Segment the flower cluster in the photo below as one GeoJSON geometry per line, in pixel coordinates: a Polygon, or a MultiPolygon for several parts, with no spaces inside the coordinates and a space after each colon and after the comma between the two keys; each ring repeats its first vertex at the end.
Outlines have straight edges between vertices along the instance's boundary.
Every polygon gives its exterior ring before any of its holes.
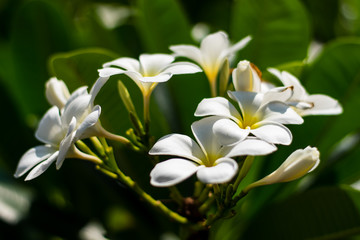
{"type": "MultiPolygon", "coordinates": [[[[145,151],[144,158],[152,160],[156,163],[150,174],[150,183],[157,187],[171,187],[189,178],[195,174],[200,182],[206,185],[205,189],[213,188],[209,202],[199,201],[199,212],[206,217],[206,210],[211,204],[210,200],[216,198],[218,206],[217,218],[221,217],[225,209],[233,207],[237,201],[255,187],[298,179],[314,169],[319,163],[319,151],[312,146],[297,150],[291,154],[277,170],[242,189],[241,194],[237,195],[239,184],[248,172],[255,157],[267,155],[277,150],[277,145],[290,145],[294,137],[286,124],[303,124],[303,117],[309,115],[339,114],[343,111],[337,100],[325,95],[308,93],[296,77],[287,72],[271,68],[267,70],[280,80],[284,86],[277,86],[263,80],[260,70],[252,63],[246,60],[240,61],[233,70],[229,67],[232,57],[250,41],[252,37],[247,37],[232,46],[225,32],[218,32],[205,37],[199,47],[188,45],[169,46],[174,54],[141,54],[139,60],[123,57],[103,64],[103,68],[99,69],[99,77],[88,94],[87,87],[80,87],[71,94],[63,81],[52,77],[46,84],[46,98],[52,106],[45,114],[41,120],[35,134],[36,138],[44,144],[30,149],[21,158],[14,176],[19,177],[29,172],[25,180],[30,180],[40,176],[54,161],[58,170],[62,165],[65,158],[77,158],[93,162],[100,171],[126,184],[152,205],[182,223],[186,223],[188,219],[173,212],[147,194],[129,177],[118,168],[112,148],[107,145],[105,138],[120,142],[135,151],[145,151]],[[150,134],[150,112],[149,105],[151,94],[157,84],[168,81],[173,75],[203,72],[210,84],[211,98],[204,98],[197,106],[194,115],[200,119],[191,124],[191,129],[195,140],[186,135],[175,133],[164,136],[154,143],[150,134]],[[101,107],[94,104],[95,99],[102,87],[113,75],[126,75],[136,83],[143,96],[143,123],[137,116],[135,108],[125,86],[119,83],[120,94],[125,105],[130,114],[134,129],[127,131],[127,137],[114,134],[105,130],[99,122],[101,107]],[[177,57],[189,58],[192,62],[174,62],[177,57]],[[159,155],[175,157],[159,162],[159,155]],[[93,145],[89,147],[83,139],[89,139],[93,145]],[[222,89],[216,89],[220,85],[222,89]]],[[[208,219],[202,226],[210,226],[216,218],[208,219]]]]}

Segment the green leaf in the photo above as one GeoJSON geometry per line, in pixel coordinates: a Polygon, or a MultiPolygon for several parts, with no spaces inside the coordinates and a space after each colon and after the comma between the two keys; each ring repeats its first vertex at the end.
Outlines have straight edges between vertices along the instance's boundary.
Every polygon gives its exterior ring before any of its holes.
{"type": "Polygon", "coordinates": [[[187,20],[177,0],[154,0],[150,1],[144,0],[137,0],[136,3],[137,10],[136,23],[138,28],[139,34],[141,37],[146,50],[150,52],[164,52],[168,51],[168,47],[173,44],[180,44],[191,43],[190,32],[190,28],[187,20]]]}
{"type": "Polygon", "coordinates": [[[49,63],[50,72],[59,79],[61,79],[65,81],[70,90],[74,90],[76,88],[80,86],[87,85],[91,86],[95,82],[98,77],[97,69],[102,68],[102,64],[108,61],[110,61],[117,57],[117,55],[107,50],[98,48],[94,48],[92,49],[87,49],[77,50],[65,53],[58,53],[54,55],[50,58],[49,63]]]}
{"type": "Polygon", "coordinates": [[[344,113],[338,116],[324,117],[325,116],[315,118],[309,117],[304,120],[313,123],[305,129],[309,136],[317,137],[314,145],[318,147],[323,155],[330,151],[333,145],[350,133],[360,129],[360,122],[355,120],[360,117],[360,113],[356,110],[360,103],[360,39],[349,39],[347,40],[338,40],[326,46],[323,52],[319,57],[305,72],[302,80],[305,84],[306,88],[310,94],[319,93],[328,95],[339,100],[343,107],[344,113]]]}
{"type": "Polygon", "coordinates": [[[294,196],[290,198],[267,207],[250,223],[244,235],[244,239],[332,239],[342,239],[360,233],[360,221],[359,204],[360,192],[348,187],[324,187],[311,190],[294,196]]]}
{"type": "Polygon", "coordinates": [[[265,0],[238,0],[234,3],[230,31],[231,38],[236,41],[250,34],[253,38],[249,45],[240,52],[241,59],[248,59],[257,65],[261,69],[270,66],[275,66],[286,62],[305,59],[310,38],[309,22],[304,8],[301,3],[297,0],[290,1],[284,0],[269,1],[265,0]]]}
{"type": "Polygon", "coordinates": [[[43,113],[47,106],[44,94],[44,87],[45,82],[49,77],[46,67],[46,63],[49,56],[55,52],[70,50],[72,39],[68,15],[64,14],[65,10],[54,1],[47,1],[35,0],[33,1],[27,1],[19,8],[12,25],[11,37],[14,66],[14,79],[7,79],[9,85],[13,90],[13,94],[18,101],[22,113],[26,116],[34,113],[38,114],[43,113]]]}

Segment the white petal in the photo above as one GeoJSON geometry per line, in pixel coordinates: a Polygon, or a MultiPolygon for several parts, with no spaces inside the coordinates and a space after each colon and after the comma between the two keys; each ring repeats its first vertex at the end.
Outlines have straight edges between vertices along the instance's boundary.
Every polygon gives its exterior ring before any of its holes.
{"type": "Polygon", "coordinates": [[[64,160],[69,152],[71,147],[73,146],[75,140],[76,131],[73,130],[75,130],[76,120],[74,116],[70,124],[68,132],[66,136],[61,143],[59,149],[59,155],[57,159],[56,166],[57,170],[58,168],[59,170],[62,165],[64,160]]]}
{"type": "Polygon", "coordinates": [[[226,58],[225,57],[227,56],[221,56],[223,52],[227,50],[229,46],[229,42],[227,34],[224,32],[220,31],[215,33],[214,33],[207,36],[203,39],[200,46],[200,50],[203,58],[204,64],[208,67],[215,67],[216,65],[220,65],[224,59],[220,59],[220,57],[226,58]]]}
{"type": "Polygon", "coordinates": [[[91,95],[82,95],[80,96],[79,96],[75,99],[68,105],[65,106],[63,113],[61,117],[62,118],[62,122],[66,124],[70,124],[71,121],[74,116],[79,122],[81,122],[83,117],[89,113],[91,109],[91,95]]]}
{"type": "Polygon", "coordinates": [[[94,126],[98,121],[100,116],[101,111],[101,107],[98,105],[96,105],[91,113],[88,115],[86,117],[83,121],[79,126],[76,131],[75,140],[87,138],[93,136],[93,132],[90,128],[94,126]]]}
{"type": "Polygon", "coordinates": [[[190,45],[176,45],[174,46],[170,46],[170,50],[172,51],[178,56],[186,57],[194,61],[200,65],[202,65],[202,55],[200,49],[194,46],[190,45]]]}
{"type": "Polygon", "coordinates": [[[88,95],[88,94],[87,90],[88,86],[82,86],[77,89],[72,93],[71,94],[69,98],[66,103],[65,107],[64,108],[68,107],[66,106],[70,104],[71,104],[72,101],[82,95],[88,95]]]}
{"type": "Polygon", "coordinates": [[[218,184],[228,182],[235,176],[238,170],[238,165],[233,159],[227,158],[221,158],[216,161],[217,165],[216,165],[212,167],[200,167],[198,171],[197,172],[197,176],[200,181],[207,184],[218,184]]]}
{"type": "Polygon", "coordinates": [[[48,159],[40,163],[35,167],[31,170],[25,179],[25,181],[28,181],[33,179],[37,177],[47,170],[50,165],[55,161],[58,155],[58,152],[53,153],[48,159]]]}
{"type": "Polygon", "coordinates": [[[265,105],[257,112],[263,117],[261,118],[265,121],[271,121],[283,124],[302,124],[304,120],[302,119],[300,115],[295,112],[291,107],[286,104],[282,102],[271,102],[265,105]]]}
{"type": "Polygon", "coordinates": [[[159,74],[160,72],[174,61],[174,56],[167,54],[141,54],[139,58],[140,62],[140,73],[144,76],[153,76],[159,74]]]}
{"type": "Polygon", "coordinates": [[[279,79],[283,82],[284,86],[293,86],[293,95],[291,99],[300,100],[304,99],[308,94],[307,93],[305,89],[297,78],[291,74],[285,71],[283,71],[282,74],[282,79],[279,79]]]}
{"type": "Polygon", "coordinates": [[[233,119],[235,121],[239,121],[240,118],[241,120],[241,116],[234,106],[226,99],[222,97],[217,97],[213,98],[206,98],[204,99],[199,103],[195,112],[195,116],[210,116],[212,115],[225,117],[233,119]]]}
{"type": "Polygon", "coordinates": [[[105,67],[107,68],[99,69],[98,68],[99,76],[105,78],[106,78],[110,77],[114,75],[121,74],[125,72],[124,70],[117,68],[109,67],[105,67]]]}
{"type": "Polygon", "coordinates": [[[343,110],[341,106],[337,100],[330,97],[326,95],[318,94],[308,96],[305,100],[305,101],[313,104],[313,107],[300,112],[301,116],[312,115],[334,115],[341,114],[343,110]]]}
{"type": "Polygon", "coordinates": [[[243,140],[249,135],[250,131],[251,130],[240,128],[238,124],[237,125],[234,121],[227,119],[221,119],[217,121],[216,121],[213,127],[213,131],[217,138],[218,142],[222,145],[230,145],[238,142],[243,140]]]}
{"type": "Polygon", "coordinates": [[[95,98],[101,89],[108,80],[110,78],[106,77],[101,77],[97,79],[97,80],[93,86],[90,91],[90,94],[92,97],[90,101],[93,104],[95,98]]]}
{"type": "Polygon", "coordinates": [[[45,143],[47,143],[53,145],[58,145],[64,136],[63,127],[62,129],[59,109],[55,106],[54,106],[48,110],[43,117],[40,122],[36,131],[35,135],[37,139],[45,143]]]}
{"type": "Polygon", "coordinates": [[[285,87],[289,87],[292,86],[293,88],[293,95],[291,99],[297,100],[301,100],[307,95],[306,91],[297,78],[285,71],[281,72],[279,70],[272,68],[268,68],[267,70],[274,75],[282,82],[285,87]]]}
{"type": "Polygon", "coordinates": [[[163,70],[163,72],[170,73],[175,74],[173,75],[181,74],[185,74],[201,72],[203,70],[196,65],[192,63],[188,62],[177,62],[171,64],[163,70]]]}
{"type": "Polygon", "coordinates": [[[276,101],[285,102],[289,100],[292,97],[293,93],[293,88],[291,87],[275,87],[277,88],[273,88],[268,91],[264,93],[264,98],[262,104],[265,104],[272,101],[276,101]]]}
{"type": "Polygon", "coordinates": [[[253,38],[250,36],[248,36],[244,38],[240,40],[240,41],[233,45],[229,48],[227,49],[227,53],[228,55],[233,53],[244,48],[251,40],[253,38]]]}
{"type": "Polygon", "coordinates": [[[261,86],[261,80],[257,73],[251,66],[250,62],[245,60],[239,62],[236,69],[235,68],[232,74],[234,87],[236,91],[243,91],[260,92],[261,86]]]}
{"type": "Polygon", "coordinates": [[[255,129],[251,129],[251,133],[255,136],[270,143],[277,144],[288,145],[291,143],[292,139],[292,135],[289,129],[284,126],[280,124],[267,122],[267,123],[263,122],[260,127],[259,127],[255,129]]]}
{"type": "Polygon", "coordinates": [[[177,57],[184,57],[188,58],[192,60],[200,65],[202,65],[202,56],[199,48],[196,47],[191,45],[177,45],[173,46],[170,46],[170,50],[174,52],[177,57]]]}
{"type": "Polygon", "coordinates": [[[271,153],[275,151],[277,149],[276,146],[265,141],[257,139],[258,138],[249,137],[244,140],[234,145],[225,147],[221,151],[223,156],[231,158],[232,157],[249,155],[254,156],[266,155],[271,153]]]}
{"type": "Polygon", "coordinates": [[[223,145],[218,142],[218,141],[216,136],[213,131],[213,127],[216,121],[217,121],[222,118],[218,117],[213,117],[215,116],[211,117],[207,117],[195,122],[191,125],[192,132],[204,153],[206,153],[208,157],[209,156],[218,156],[219,151],[223,145]]]}
{"type": "Polygon", "coordinates": [[[56,106],[60,109],[64,107],[68,98],[70,97],[70,94],[68,89],[64,82],[54,77],[47,81],[46,84],[46,97],[49,103],[56,106]]]}
{"type": "Polygon", "coordinates": [[[162,73],[158,75],[154,76],[145,77],[141,77],[139,80],[142,82],[149,83],[161,82],[165,82],[169,80],[172,76],[172,73],[168,72],[164,73],[162,73]]]}
{"type": "Polygon", "coordinates": [[[183,159],[173,158],[157,164],[152,170],[150,174],[151,179],[150,183],[154,186],[159,187],[167,187],[172,186],[183,181],[188,178],[195,173],[198,169],[198,165],[188,160],[183,159]]]}
{"type": "Polygon", "coordinates": [[[103,65],[104,68],[115,66],[122,68],[125,70],[140,72],[140,64],[138,60],[132,58],[124,57],[123,57],[104,64],[103,65]]]}
{"type": "Polygon", "coordinates": [[[157,141],[149,152],[150,155],[167,155],[178,156],[190,159],[200,164],[202,163],[200,159],[204,159],[206,157],[202,151],[199,146],[194,140],[189,137],[185,135],[177,134],[170,134],[163,137],[157,141]]]}
{"type": "Polygon", "coordinates": [[[237,101],[241,110],[242,115],[243,114],[244,118],[251,117],[255,116],[255,114],[262,104],[264,95],[265,94],[253,92],[242,92],[238,91],[234,92],[232,91],[228,91],[228,95],[235,101],[237,101]]]}
{"type": "Polygon", "coordinates": [[[58,150],[50,146],[44,145],[40,145],[42,146],[37,146],[28,150],[21,158],[18,164],[16,171],[14,175],[16,178],[20,177],[23,175],[32,168],[38,164],[43,161],[57,151],[58,150]]]}

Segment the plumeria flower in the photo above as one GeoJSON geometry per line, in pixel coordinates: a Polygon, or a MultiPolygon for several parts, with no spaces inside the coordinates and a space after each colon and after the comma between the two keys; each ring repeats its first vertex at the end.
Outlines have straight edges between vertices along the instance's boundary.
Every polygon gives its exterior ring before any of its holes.
{"type": "Polygon", "coordinates": [[[15,177],[20,177],[29,172],[25,180],[31,180],[37,177],[47,170],[50,165],[57,160],[57,168],[60,168],[65,158],[77,158],[89,160],[99,164],[100,160],[89,155],[82,153],[75,147],[73,143],[76,133],[74,130],[76,125],[76,118],[73,117],[69,124],[69,125],[63,123],[60,114],[60,110],[55,105],[49,109],[41,120],[34,136],[40,141],[44,143],[44,145],[37,146],[28,150],[21,158],[19,162],[15,173],[15,177]]]}
{"type": "Polygon", "coordinates": [[[98,69],[100,77],[109,77],[115,75],[124,73],[134,81],[138,86],[141,90],[144,95],[150,95],[152,91],[158,83],[168,81],[173,75],[193,73],[199,72],[202,70],[194,64],[187,62],[177,62],[173,63],[175,57],[171,55],[167,54],[141,54],[138,60],[131,58],[126,57],[120,58],[110,62],[103,64],[103,69],[98,69]]]}
{"type": "Polygon", "coordinates": [[[318,165],[320,161],[319,157],[320,155],[319,151],[315,148],[309,146],[304,149],[299,149],[294,152],[283,162],[279,168],[267,176],[256,182],[251,184],[244,189],[244,192],[248,192],[251,189],[260,186],[266,185],[283,182],[287,182],[295,180],[314,170],[318,165]]]}
{"type": "Polygon", "coordinates": [[[195,137],[196,141],[185,135],[179,134],[173,134],[167,135],[158,140],[149,152],[152,155],[168,155],[177,156],[180,158],[172,158],[157,164],[151,172],[151,185],[159,187],[166,187],[174,185],[181,182],[196,173],[198,179],[204,183],[214,184],[228,182],[234,177],[238,170],[238,165],[232,158],[237,156],[252,155],[266,155],[276,150],[275,145],[253,138],[249,138],[232,146],[226,146],[219,142],[214,132],[214,124],[220,119],[217,117],[208,117],[195,122],[190,126],[195,137]]]}
{"type": "Polygon", "coordinates": [[[237,51],[245,47],[251,39],[251,36],[246,37],[235,44],[231,46],[228,37],[226,33],[222,31],[217,32],[207,36],[203,39],[200,45],[200,48],[190,45],[180,45],[170,46],[170,50],[172,50],[177,56],[181,56],[186,57],[192,60],[201,66],[209,81],[211,86],[212,96],[216,96],[216,79],[220,69],[226,58],[230,57],[232,55],[237,51]]]}
{"type": "Polygon", "coordinates": [[[336,115],[342,113],[342,108],[338,101],[326,95],[320,94],[309,95],[305,89],[297,78],[291,74],[285,71],[280,72],[278,69],[271,68],[267,70],[274,75],[286,86],[293,86],[294,93],[287,103],[295,109],[301,116],[314,115],[336,115]]]}
{"type": "Polygon", "coordinates": [[[240,112],[226,99],[221,97],[203,99],[199,104],[195,112],[195,116],[219,116],[223,118],[217,121],[214,127],[214,132],[223,144],[232,144],[243,140],[252,135],[262,140],[270,143],[287,145],[291,143],[292,139],[292,135],[289,129],[282,124],[302,124],[303,120],[293,109],[283,102],[273,99],[288,99],[291,94],[291,89],[286,89],[281,92],[269,92],[265,94],[253,92],[228,92],[229,96],[239,104],[240,112]]]}
{"type": "Polygon", "coordinates": [[[173,63],[175,57],[168,54],[141,54],[138,60],[126,57],[120,58],[110,62],[108,62],[103,65],[103,69],[98,70],[100,77],[105,77],[107,78],[111,76],[124,73],[134,81],[140,89],[144,98],[144,111],[145,119],[149,119],[148,112],[150,97],[152,92],[158,83],[168,81],[173,75],[194,73],[202,71],[197,65],[187,62],[177,62],[173,63]]]}

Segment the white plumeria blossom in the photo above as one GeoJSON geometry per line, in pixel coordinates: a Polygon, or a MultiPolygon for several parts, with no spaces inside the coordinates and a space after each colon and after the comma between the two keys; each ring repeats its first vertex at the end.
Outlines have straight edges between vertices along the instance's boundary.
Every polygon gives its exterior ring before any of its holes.
{"type": "Polygon", "coordinates": [[[292,140],[292,135],[289,129],[282,124],[302,124],[303,120],[293,109],[283,102],[278,100],[284,99],[288,99],[291,94],[291,89],[287,88],[280,91],[263,93],[249,92],[228,92],[229,96],[239,104],[240,112],[234,107],[230,101],[222,97],[203,99],[199,104],[195,112],[195,116],[219,116],[223,118],[218,120],[214,126],[214,132],[223,144],[230,145],[245,139],[252,135],[264,141],[275,144],[289,145],[292,140]]]}
{"type": "Polygon", "coordinates": [[[201,182],[212,184],[228,182],[235,176],[238,170],[238,164],[232,158],[237,156],[252,155],[266,155],[276,150],[275,145],[253,138],[249,138],[232,146],[226,146],[219,142],[214,132],[214,125],[219,119],[219,117],[208,117],[195,122],[190,126],[195,137],[196,141],[185,135],[179,134],[170,134],[163,137],[157,141],[148,154],[155,155],[166,155],[177,156],[180,158],[172,158],[157,164],[151,172],[151,185],[159,187],[166,187],[174,185],[183,181],[195,173],[201,182]]]}
{"type": "Polygon", "coordinates": [[[171,50],[178,56],[186,57],[192,60],[201,66],[210,81],[215,81],[218,74],[219,70],[226,58],[230,57],[237,51],[245,47],[252,38],[248,36],[231,46],[230,42],[226,33],[222,31],[216,32],[207,36],[201,41],[200,48],[192,45],[178,45],[170,46],[170,50],[171,50]]]}
{"type": "Polygon", "coordinates": [[[41,120],[35,134],[36,138],[45,144],[29,149],[21,158],[19,162],[15,173],[15,177],[20,177],[29,171],[30,171],[25,180],[31,180],[42,174],[51,164],[57,160],[61,162],[63,161],[65,157],[71,156],[74,150],[72,144],[69,143],[73,137],[73,130],[76,120],[74,118],[70,126],[65,127],[62,123],[59,110],[56,106],[49,109],[41,120]],[[59,151],[65,152],[61,158],[59,156],[59,151]]]}
{"type": "Polygon", "coordinates": [[[279,168],[267,176],[256,182],[251,184],[247,188],[246,186],[246,191],[252,188],[260,186],[283,182],[287,182],[295,180],[314,170],[319,164],[320,160],[319,158],[320,154],[317,148],[311,147],[309,146],[304,149],[299,149],[295,151],[283,162],[279,168]]]}
{"type": "Polygon", "coordinates": [[[291,74],[285,71],[280,72],[279,70],[273,68],[269,68],[268,71],[277,77],[282,82],[284,86],[293,86],[294,93],[290,99],[286,102],[290,105],[302,116],[313,115],[334,115],[341,114],[343,110],[341,106],[337,100],[326,95],[320,94],[314,94],[310,95],[301,84],[297,78],[291,74]]]}
{"type": "Polygon", "coordinates": [[[100,77],[109,77],[115,75],[124,73],[134,81],[138,86],[141,90],[144,95],[150,94],[157,84],[161,82],[165,82],[169,80],[173,75],[194,73],[203,71],[196,65],[188,62],[177,62],[173,63],[175,57],[171,55],[167,54],[141,54],[138,60],[132,58],[124,57],[115,60],[107,63],[103,64],[103,69],[98,69],[100,77]]]}
{"type": "MultiPolygon", "coordinates": [[[[94,106],[93,101],[106,79],[100,78],[94,85],[89,95],[84,87],[80,88],[71,95],[64,106],[62,111],[55,105],[47,111],[41,120],[35,134],[36,139],[46,144],[29,149],[21,158],[14,176],[19,177],[30,171],[25,180],[30,180],[37,177],[47,170],[52,163],[56,161],[56,168],[58,169],[62,166],[64,159],[70,157],[89,158],[90,156],[86,156],[77,149],[74,144],[77,140],[96,135],[105,135],[99,122],[98,122],[101,110],[99,105],[94,106]]],[[[58,86],[62,86],[61,82],[58,86]]]]}

